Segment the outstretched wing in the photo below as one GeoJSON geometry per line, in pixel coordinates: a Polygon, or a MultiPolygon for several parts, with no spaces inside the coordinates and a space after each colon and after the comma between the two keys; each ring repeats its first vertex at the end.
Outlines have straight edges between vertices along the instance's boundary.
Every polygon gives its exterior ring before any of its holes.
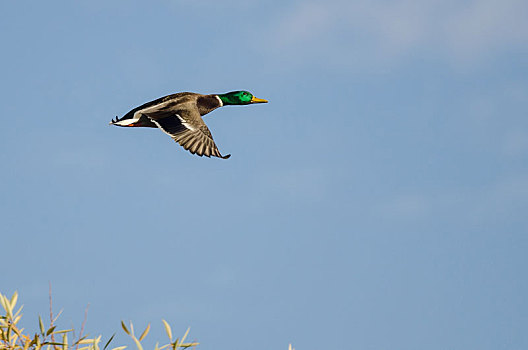
{"type": "Polygon", "coordinates": [[[197,110],[195,115],[189,111],[181,111],[177,113],[155,113],[151,115],[146,114],[149,119],[159,127],[163,131],[170,136],[184,148],[194,154],[210,157],[213,156],[226,159],[231,155],[222,156],[213,139],[211,132],[201,118],[197,110]]]}

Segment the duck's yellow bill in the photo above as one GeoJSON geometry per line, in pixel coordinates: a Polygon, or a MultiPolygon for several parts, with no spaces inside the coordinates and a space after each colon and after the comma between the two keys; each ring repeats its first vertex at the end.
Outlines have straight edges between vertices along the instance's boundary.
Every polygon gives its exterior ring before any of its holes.
{"type": "Polygon", "coordinates": [[[250,102],[253,103],[268,103],[268,100],[258,98],[254,96],[253,96],[250,102]]]}

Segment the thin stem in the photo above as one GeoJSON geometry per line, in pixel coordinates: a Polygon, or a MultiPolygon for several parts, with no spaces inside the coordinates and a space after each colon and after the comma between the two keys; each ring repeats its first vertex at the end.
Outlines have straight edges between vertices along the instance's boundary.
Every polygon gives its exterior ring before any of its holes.
{"type": "Polygon", "coordinates": [[[84,319],[81,328],[78,341],[76,346],[76,350],[78,350],[79,344],[79,343],[82,338],[83,333],[87,318],[88,308],[89,310],[89,304],[88,304],[85,310],[84,319]]]}

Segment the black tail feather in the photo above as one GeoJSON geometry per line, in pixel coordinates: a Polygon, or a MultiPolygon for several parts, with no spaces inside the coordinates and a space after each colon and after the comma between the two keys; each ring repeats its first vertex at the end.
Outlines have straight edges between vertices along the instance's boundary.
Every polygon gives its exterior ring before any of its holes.
{"type": "Polygon", "coordinates": [[[113,117],[112,119],[110,123],[110,124],[114,124],[123,119],[119,119],[119,117],[117,116],[116,115],[115,119],[115,121],[113,117]]]}

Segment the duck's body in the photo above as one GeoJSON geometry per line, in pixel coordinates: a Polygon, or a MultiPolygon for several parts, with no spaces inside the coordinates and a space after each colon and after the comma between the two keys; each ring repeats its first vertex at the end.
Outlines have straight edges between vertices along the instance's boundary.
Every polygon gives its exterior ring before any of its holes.
{"type": "Polygon", "coordinates": [[[187,150],[200,156],[213,156],[226,159],[231,155],[222,156],[214,142],[212,135],[202,117],[214,110],[225,105],[241,105],[255,103],[263,103],[268,101],[257,98],[245,91],[237,91],[232,93],[204,95],[190,92],[183,92],[169,95],[146,103],[130,111],[120,119],[112,120],[109,124],[126,127],[148,127],[159,128],[166,133],[187,150]]]}

